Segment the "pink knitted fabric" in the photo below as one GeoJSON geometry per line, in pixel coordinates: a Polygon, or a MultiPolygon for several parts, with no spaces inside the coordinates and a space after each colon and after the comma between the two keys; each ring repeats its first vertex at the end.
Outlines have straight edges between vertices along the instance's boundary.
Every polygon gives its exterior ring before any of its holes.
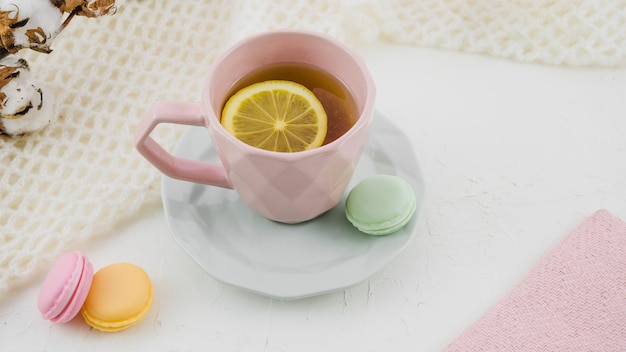
{"type": "Polygon", "coordinates": [[[549,253],[514,289],[457,339],[446,348],[444,352],[461,351],[577,351],[626,352],[626,223],[604,210],[599,210],[585,221],[549,253]]]}

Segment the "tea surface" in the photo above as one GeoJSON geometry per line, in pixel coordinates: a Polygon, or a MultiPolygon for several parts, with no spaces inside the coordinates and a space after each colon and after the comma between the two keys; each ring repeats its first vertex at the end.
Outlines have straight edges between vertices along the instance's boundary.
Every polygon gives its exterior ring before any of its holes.
{"type": "Polygon", "coordinates": [[[225,100],[226,101],[238,91],[255,83],[271,80],[286,80],[296,82],[311,90],[321,103],[328,117],[327,135],[322,145],[327,144],[337,139],[351,128],[358,118],[356,105],[350,93],[343,83],[327,72],[314,66],[298,63],[276,63],[258,69],[241,78],[234,84],[225,100]]]}

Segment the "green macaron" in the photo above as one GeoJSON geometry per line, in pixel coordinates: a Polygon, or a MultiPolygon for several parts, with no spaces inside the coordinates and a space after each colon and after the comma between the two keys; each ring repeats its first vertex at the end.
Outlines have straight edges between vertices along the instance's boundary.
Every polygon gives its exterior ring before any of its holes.
{"type": "Polygon", "coordinates": [[[346,200],[345,209],[347,218],[356,228],[365,233],[373,235],[384,235],[392,233],[400,229],[408,223],[416,209],[416,199],[412,188],[406,181],[399,177],[390,175],[373,175],[359,182],[350,192],[346,200]]]}

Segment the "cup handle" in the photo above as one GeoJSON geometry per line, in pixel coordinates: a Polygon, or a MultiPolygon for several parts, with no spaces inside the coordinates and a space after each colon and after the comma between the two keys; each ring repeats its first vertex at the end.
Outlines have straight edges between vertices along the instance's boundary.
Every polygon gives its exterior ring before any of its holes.
{"type": "Polygon", "coordinates": [[[149,134],[161,123],[168,123],[195,126],[204,126],[204,119],[202,115],[200,102],[156,102],[145,115],[136,128],[134,135],[134,144],[139,153],[164,174],[175,179],[227,188],[233,188],[223,165],[176,157],[164,150],[149,134]]]}

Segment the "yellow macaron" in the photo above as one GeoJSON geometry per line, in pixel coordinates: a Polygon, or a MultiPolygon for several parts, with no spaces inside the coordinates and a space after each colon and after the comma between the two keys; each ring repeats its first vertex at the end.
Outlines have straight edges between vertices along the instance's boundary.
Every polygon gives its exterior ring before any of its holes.
{"type": "Polygon", "coordinates": [[[142,268],[129,263],[117,263],[105,267],[99,270],[94,274],[90,290],[81,311],[82,316],[89,325],[101,331],[116,331],[125,329],[139,323],[146,315],[151,307],[153,299],[153,287],[150,278],[142,268]]]}

